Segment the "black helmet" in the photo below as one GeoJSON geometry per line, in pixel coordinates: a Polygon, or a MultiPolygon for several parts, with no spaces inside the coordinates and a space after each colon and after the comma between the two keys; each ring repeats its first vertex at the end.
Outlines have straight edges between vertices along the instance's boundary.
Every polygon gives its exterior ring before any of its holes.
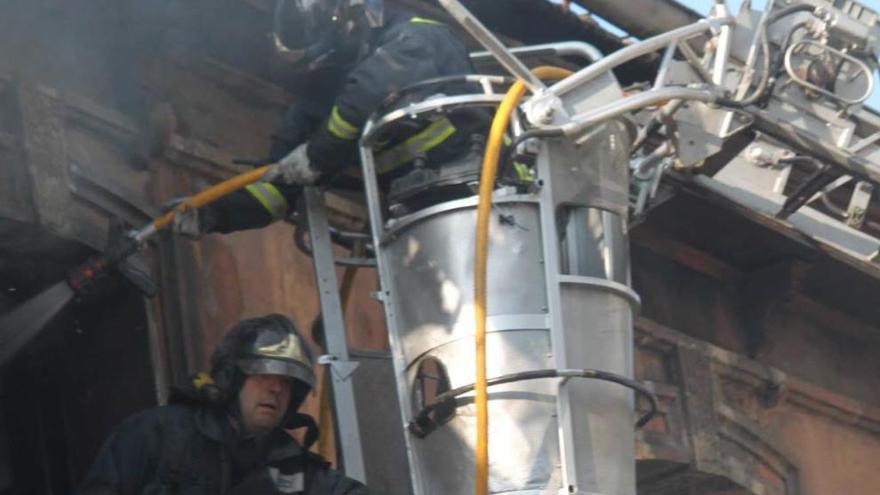
{"type": "Polygon", "coordinates": [[[246,376],[256,374],[270,374],[291,377],[291,396],[290,403],[284,422],[293,416],[315,384],[312,355],[310,349],[289,318],[278,314],[272,314],[267,316],[242,320],[233,327],[217,347],[211,358],[211,378],[227,402],[237,398],[238,392],[246,376]]]}
{"type": "Polygon", "coordinates": [[[370,31],[383,25],[383,6],[381,0],[276,0],[272,38],[277,53],[286,60],[309,71],[322,66],[353,62],[365,49],[370,31]]]}

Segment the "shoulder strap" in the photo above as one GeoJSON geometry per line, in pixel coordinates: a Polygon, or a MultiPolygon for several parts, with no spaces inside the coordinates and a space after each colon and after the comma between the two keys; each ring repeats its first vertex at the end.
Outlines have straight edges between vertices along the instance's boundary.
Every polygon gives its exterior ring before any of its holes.
{"type": "Polygon", "coordinates": [[[303,450],[308,451],[313,444],[317,441],[319,433],[319,428],[315,420],[309,415],[308,415],[297,412],[290,416],[290,419],[285,423],[284,428],[294,430],[301,428],[306,428],[306,432],[304,437],[302,446],[303,450]]]}

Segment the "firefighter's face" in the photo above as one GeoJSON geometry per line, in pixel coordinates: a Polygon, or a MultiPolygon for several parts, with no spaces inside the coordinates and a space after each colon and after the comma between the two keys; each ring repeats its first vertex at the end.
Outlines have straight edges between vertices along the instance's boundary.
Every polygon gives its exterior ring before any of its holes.
{"type": "Polygon", "coordinates": [[[275,375],[264,375],[259,374],[247,376],[239,393],[239,404],[243,426],[249,433],[259,433],[266,432],[280,425],[290,402],[291,391],[289,379],[285,376],[275,375]]]}

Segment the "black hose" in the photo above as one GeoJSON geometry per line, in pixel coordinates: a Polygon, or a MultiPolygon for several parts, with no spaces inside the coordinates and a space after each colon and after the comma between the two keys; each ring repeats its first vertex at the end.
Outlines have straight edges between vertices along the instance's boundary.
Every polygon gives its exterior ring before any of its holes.
{"type": "Polygon", "coordinates": [[[789,30],[780,46],[781,48],[771,67],[771,70],[774,74],[778,72],[784,61],[785,53],[787,50],[795,33],[799,30],[808,26],[808,22],[804,21],[795,25],[789,30]]]}
{"type": "Polygon", "coordinates": [[[295,227],[294,230],[294,243],[297,248],[304,254],[309,257],[313,257],[313,252],[310,245],[306,242],[305,237],[307,233],[307,229],[299,227],[295,227]]]}
{"type": "MultiPolygon", "coordinates": [[[[358,257],[344,257],[334,256],[334,263],[341,266],[364,267],[376,267],[375,257],[369,257],[369,254],[374,254],[371,246],[368,244],[365,246],[366,256],[358,257]]],[[[309,257],[313,257],[313,252],[312,247],[305,237],[308,233],[308,229],[303,227],[300,222],[293,221],[294,227],[293,237],[295,246],[304,254],[309,257]]],[[[354,237],[349,234],[342,233],[330,227],[331,240],[333,243],[346,248],[350,250],[354,248],[354,243],[358,242],[359,237],[354,237]]]]}
{"type": "MultiPolygon", "coordinates": [[[[581,378],[594,379],[616,383],[622,385],[635,391],[647,398],[650,404],[650,410],[636,421],[635,428],[639,429],[652,419],[658,409],[658,401],[653,391],[638,381],[613,373],[597,370],[589,369],[567,370],[544,369],[515,373],[500,376],[488,380],[486,385],[491,386],[521,381],[550,378],[581,378]]],[[[459,406],[455,398],[473,390],[475,385],[471,384],[450,390],[437,396],[434,401],[418,412],[408,426],[409,431],[419,438],[423,438],[435,430],[438,425],[430,416],[432,412],[441,407],[459,406]]]]}
{"type": "Polygon", "coordinates": [[[815,7],[812,5],[803,3],[805,4],[797,4],[788,6],[778,10],[769,14],[765,25],[769,25],[789,15],[799,12],[814,11],[815,7]]]}
{"type": "Polygon", "coordinates": [[[810,156],[799,155],[789,158],[778,160],[782,164],[805,164],[813,168],[813,172],[808,177],[803,184],[794,191],[787,197],[782,207],[776,215],[776,218],[784,220],[793,214],[810,201],[812,197],[826,186],[838,178],[841,174],[829,174],[831,166],[822,162],[814,157],[810,156]]]}
{"type": "MultiPolygon", "coordinates": [[[[747,97],[740,100],[728,98],[720,98],[717,102],[721,105],[736,108],[744,108],[758,102],[765,96],[768,89],[771,72],[775,72],[779,68],[773,68],[770,63],[770,53],[768,35],[768,30],[770,25],[785,17],[799,12],[814,11],[816,8],[808,4],[798,4],[785,7],[769,14],[759,33],[759,40],[761,44],[762,58],[762,75],[757,87],[753,93],[747,97]]],[[[799,26],[795,26],[786,38],[784,45],[790,41],[790,35],[799,26]]]]}

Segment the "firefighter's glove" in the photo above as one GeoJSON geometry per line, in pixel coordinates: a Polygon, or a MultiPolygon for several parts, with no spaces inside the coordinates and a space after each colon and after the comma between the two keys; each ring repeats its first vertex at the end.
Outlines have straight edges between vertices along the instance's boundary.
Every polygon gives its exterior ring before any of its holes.
{"type": "MultiPolygon", "coordinates": [[[[175,212],[171,228],[172,233],[193,240],[198,240],[206,231],[200,210],[196,208],[190,208],[182,212],[175,212]]],[[[163,205],[163,212],[172,211],[185,201],[188,198],[174,198],[163,205]]]]}
{"type": "Polygon", "coordinates": [[[277,181],[292,185],[313,185],[320,177],[320,172],[311,167],[308,157],[307,150],[307,143],[303,143],[270,168],[263,178],[264,181],[277,181]]]}

